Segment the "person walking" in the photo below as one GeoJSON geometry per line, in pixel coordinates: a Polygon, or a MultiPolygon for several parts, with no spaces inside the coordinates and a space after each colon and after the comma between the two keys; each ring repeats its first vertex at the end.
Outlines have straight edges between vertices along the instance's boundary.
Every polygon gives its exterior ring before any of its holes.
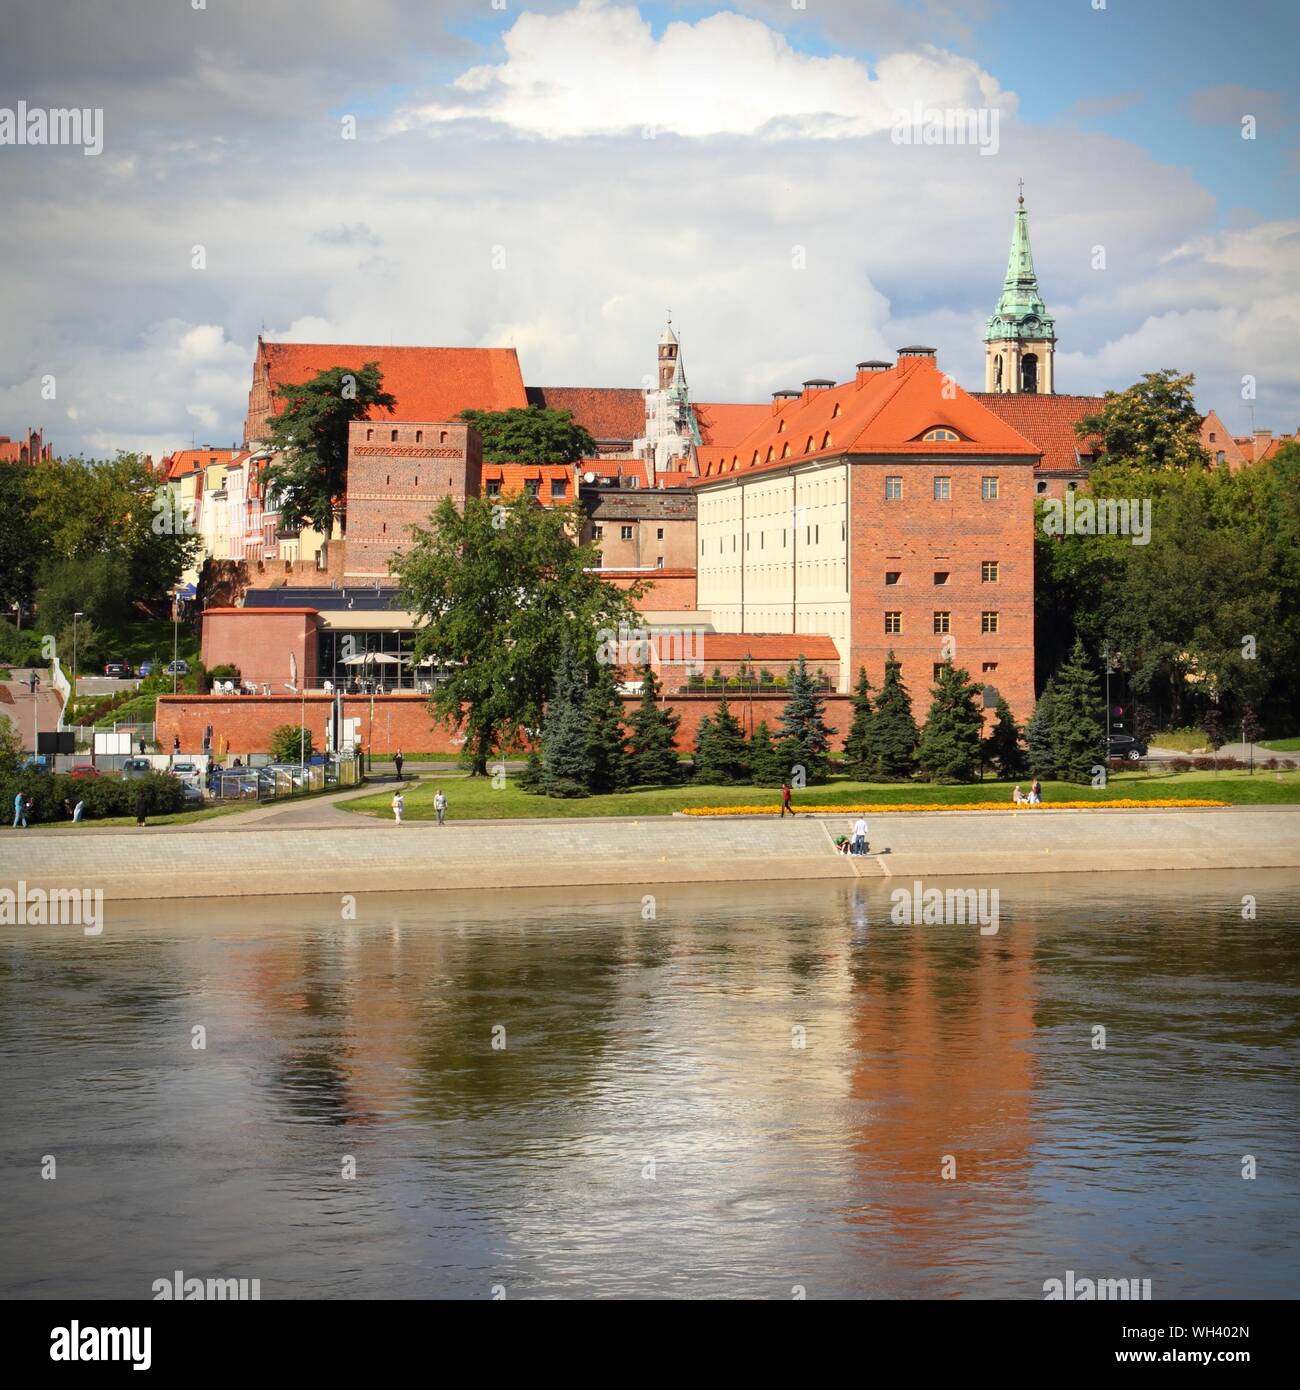
{"type": "Polygon", "coordinates": [[[142,786],[137,794],[135,805],[137,826],[143,828],[146,824],[149,802],[148,792],[142,786]]]}
{"type": "Polygon", "coordinates": [[[404,809],[404,798],[400,790],[395,792],[392,798],[391,806],[396,824],[402,824],[402,817],[404,809]]]}
{"type": "Polygon", "coordinates": [[[439,789],[434,798],[434,804],[436,815],[437,824],[440,826],[444,824],[447,806],[447,798],[442,789],[439,789]]]}
{"type": "Polygon", "coordinates": [[[1041,804],[1041,783],[1036,777],[1031,785],[1029,796],[1029,804],[1034,805],[1041,804]]]}
{"type": "Polygon", "coordinates": [[[174,758],[180,755],[181,751],[181,746],[178,734],[174,735],[173,744],[173,756],[174,758]]]}
{"type": "Polygon", "coordinates": [[[78,798],[74,807],[72,815],[73,822],[79,824],[82,820],[85,807],[84,799],[78,798]]]}
{"type": "Polygon", "coordinates": [[[403,755],[400,749],[395,753],[394,760],[398,782],[402,780],[403,755]]]}
{"type": "Polygon", "coordinates": [[[793,817],[795,815],[791,801],[791,789],[788,782],[783,782],[782,787],[781,818],[784,818],[787,812],[793,817]]]}
{"type": "Polygon", "coordinates": [[[13,828],[28,828],[28,822],[27,813],[31,805],[30,799],[26,797],[24,793],[20,791],[14,797],[14,813],[13,828]]]}
{"type": "Polygon", "coordinates": [[[865,818],[860,816],[855,823],[853,829],[853,846],[852,853],[856,856],[865,856],[867,849],[867,822],[865,818]]]}

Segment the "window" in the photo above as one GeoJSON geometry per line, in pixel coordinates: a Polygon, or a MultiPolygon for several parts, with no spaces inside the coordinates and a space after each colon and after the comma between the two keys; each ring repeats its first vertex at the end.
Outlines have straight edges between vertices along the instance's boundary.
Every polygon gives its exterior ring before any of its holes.
{"type": "Polygon", "coordinates": [[[995,673],[998,669],[998,662],[994,661],[982,663],[982,674],[989,674],[995,673]]]}
{"type": "Polygon", "coordinates": [[[903,480],[901,476],[887,476],[885,480],[885,500],[901,500],[903,495],[903,480]]]}
{"type": "Polygon", "coordinates": [[[981,632],[985,634],[998,633],[998,620],[999,616],[997,611],[983,611],[981,614],[981,632]]]}
{"type": "Polygon", "coordinates": [[[527,496],[535,499],[539,496],[540,486],[540,480],[536,479],[530,479],[525,481],[525,491],[527,496]]]}
{"type": "Polygon", "coordinates": [[[603,525],[596,525],[594,528],[594,538],[600,541],[603,537],[603,525]]]}
{"type": "Polygon", "coordinates": [[[901,620],[902,616],[901,611],[887,611],[884,616],[884,630],[886,634],[897,634],[901,633],[901,620]]]}
{"type": "Polygon", "coordinates": [[[959,437],[953,430],[946,428],[934,428],[924,434],[923,439],[927,442],[957,442],[959,437]]]}
{"type": "Polygon", "coordinates": [[[398,429],[392,429],[390,436],[390,442],[397,442],[398,438],[398,429]]]}
{"type": "Polygon", "coordinates": [[[998,476],[984,476],[981,481],[981,494],[982,500],[997,500],[999,495],[998,476]]]}
{"type": "Polygon", "coordinates": [[[1208,436],[1209,442],[1213,443],[1216,442],[1216,433],[1212,431],[1208,436]]]}
{"type": "Polygon", "coordinates": [[[933,663],[932,670],[932,678],[935,683],[938,683],[942,676],[946,663],[942,662],[933,663]]]}
{"type": "Polygon", "coordinates": [[[937,586],[942,586],[947,584],[951,573],[947,571],[935,571],[933,574],[933,583],[937,586]]]}
{"type": "Polygon", "coordinates": [[[367,441],[373,440],[374,434],[373,428],[367,428],[366,433],[366,437],[367,441]]]}
{"type": "Polygon", "coordinates": [[[947,476],[936,475],[933,480],[933,492],[934,500],[947,501],[951,499],[951,478],[947,476]]]}
{"type": "Polygon", "coordinates": [[[416,432],[415,439],[417,444],[423,443],[423,430],[419,428],[416,432]]]}
{"type": "Polygon", "coordinates": [[[622,525],[620,529],[620,538],[625,541],[629,541],[633,539],[633,525],[622,525]]]}
{"type": "Polygon", "coordinates": [[[489,480],[486,484],[485,491],[487,496],[493,497],[500,495],[501,489],[501,484],[500,480],[489,480]]]}
{"type": "Polygon", "coordinates": [[[1224,464],[1226,457],[1225,451],[1217,451],[1216,456],[1216,463],[1220,465],[1224,464]]]}
{"type": "Polygon", "coordinates": [[[551,479],[550,494],[552,498],[561,498],[565,496],[566,492],[566,480],[562,479],[551,479]]]}
{"type": "Polygon", "coordinates": [[[657,530],[657,540],[663,540],[664,536],[664,528],[660,526],[657,530]]]}
{"type": "Polygon", "coordinates": [[[937,634],[946,634],[950,632],[950,627],[951,615],[949,611],[935,611],[933,615],[933,631],[937,634]]]}
{"type": "Polygon", "coordinates": [[[1048,485],[1045,481],[1039,480],[1036,485],[1036,490],[1038,494],[1046,494],[1048,485]]]}
{"type": "Polygon", "coordinates": [[[656,558],[656,569],[664,569],[664,559],[661,555],[656,558]]]}
{"type": "Polygon", "coordinates": [[[995,560],[991,561],[986,561],[981,562],[981,582],[988,583],[994,583],[999,581],[999,562],[995,560]]]}
{"type": "Polygon", "coordinates": [[[896,585],[899,581],[901,577],[901,571],[886,571],[884,583],[888,586],[896,585]]]}

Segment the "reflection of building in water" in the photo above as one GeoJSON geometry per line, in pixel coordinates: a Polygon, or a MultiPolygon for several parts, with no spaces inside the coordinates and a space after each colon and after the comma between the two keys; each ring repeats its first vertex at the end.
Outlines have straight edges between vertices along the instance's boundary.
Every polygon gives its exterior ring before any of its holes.
{"type": "Polygon", "coordinates": [[[867,1215],[901,1236],[901,1255],[929,1268],[949,1262],[967,1219],[985,1227],[990,1217],[990,1184],[998,1203],[1027,1201],[1026,1171],[1030,1165],[1035,991],[1034,934],[1023,927],[985,939],[968,926],[894,927],[885,922],[872,928],[872,944],[856,975],[853,1010],[856,1057],[849,1094],[863,1107],[857,1153],[867,1215]],[[944,1182],[940,1168],[946,1154],[956,1158],[956,1178],[944,1182]]]}

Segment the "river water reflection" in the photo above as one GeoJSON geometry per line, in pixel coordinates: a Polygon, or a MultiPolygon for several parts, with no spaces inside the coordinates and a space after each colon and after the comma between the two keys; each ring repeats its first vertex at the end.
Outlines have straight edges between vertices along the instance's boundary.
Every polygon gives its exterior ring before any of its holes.
{"type": "Polygon", "coordinates": [[[999,928],[892,925],[888,884],[663,888],[647,921],[642,892],[362,897],[349,921],[337,897],[111,907],[101,938],[62,928],[6,928],[0,938],[0,1295],[147,1298],[171,1274],[260,1278],[262,1297],[549,1296],[951,1296],[1041,1298],[1047,1278],[1151,1278],[1154,1298],[1296,1296],[1300,1219],[1300,1024],[1300,875],[1256,873],[1003,879],[999,928]],[[41,1179],[42,1156],[56,1157],[56,1180],[41,1179]]]}

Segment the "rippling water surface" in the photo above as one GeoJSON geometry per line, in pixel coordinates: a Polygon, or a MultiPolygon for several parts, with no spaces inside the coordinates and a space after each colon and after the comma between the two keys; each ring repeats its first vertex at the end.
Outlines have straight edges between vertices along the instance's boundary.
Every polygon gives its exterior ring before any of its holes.
{"type": "Polygon", "coordinates": [[[1154,1297],[1296,1297],[1300,1220],[1300,876],[1250,875],[1061,876],[1002,880],[999,930],[891,924],[890,884],[663,888],[649,912],[639,887],[625,893],[362,897],[350,921],[336,897],[110,907],[102,937],[67,928],[0,928],[0,1295],[150,1298],[153,1280],[173,1275],[259,1277],[264,1297],[506,1296],[901,1296],[1040,1297],[1049,1277],[1151,1278],[1154,1297]]]}

